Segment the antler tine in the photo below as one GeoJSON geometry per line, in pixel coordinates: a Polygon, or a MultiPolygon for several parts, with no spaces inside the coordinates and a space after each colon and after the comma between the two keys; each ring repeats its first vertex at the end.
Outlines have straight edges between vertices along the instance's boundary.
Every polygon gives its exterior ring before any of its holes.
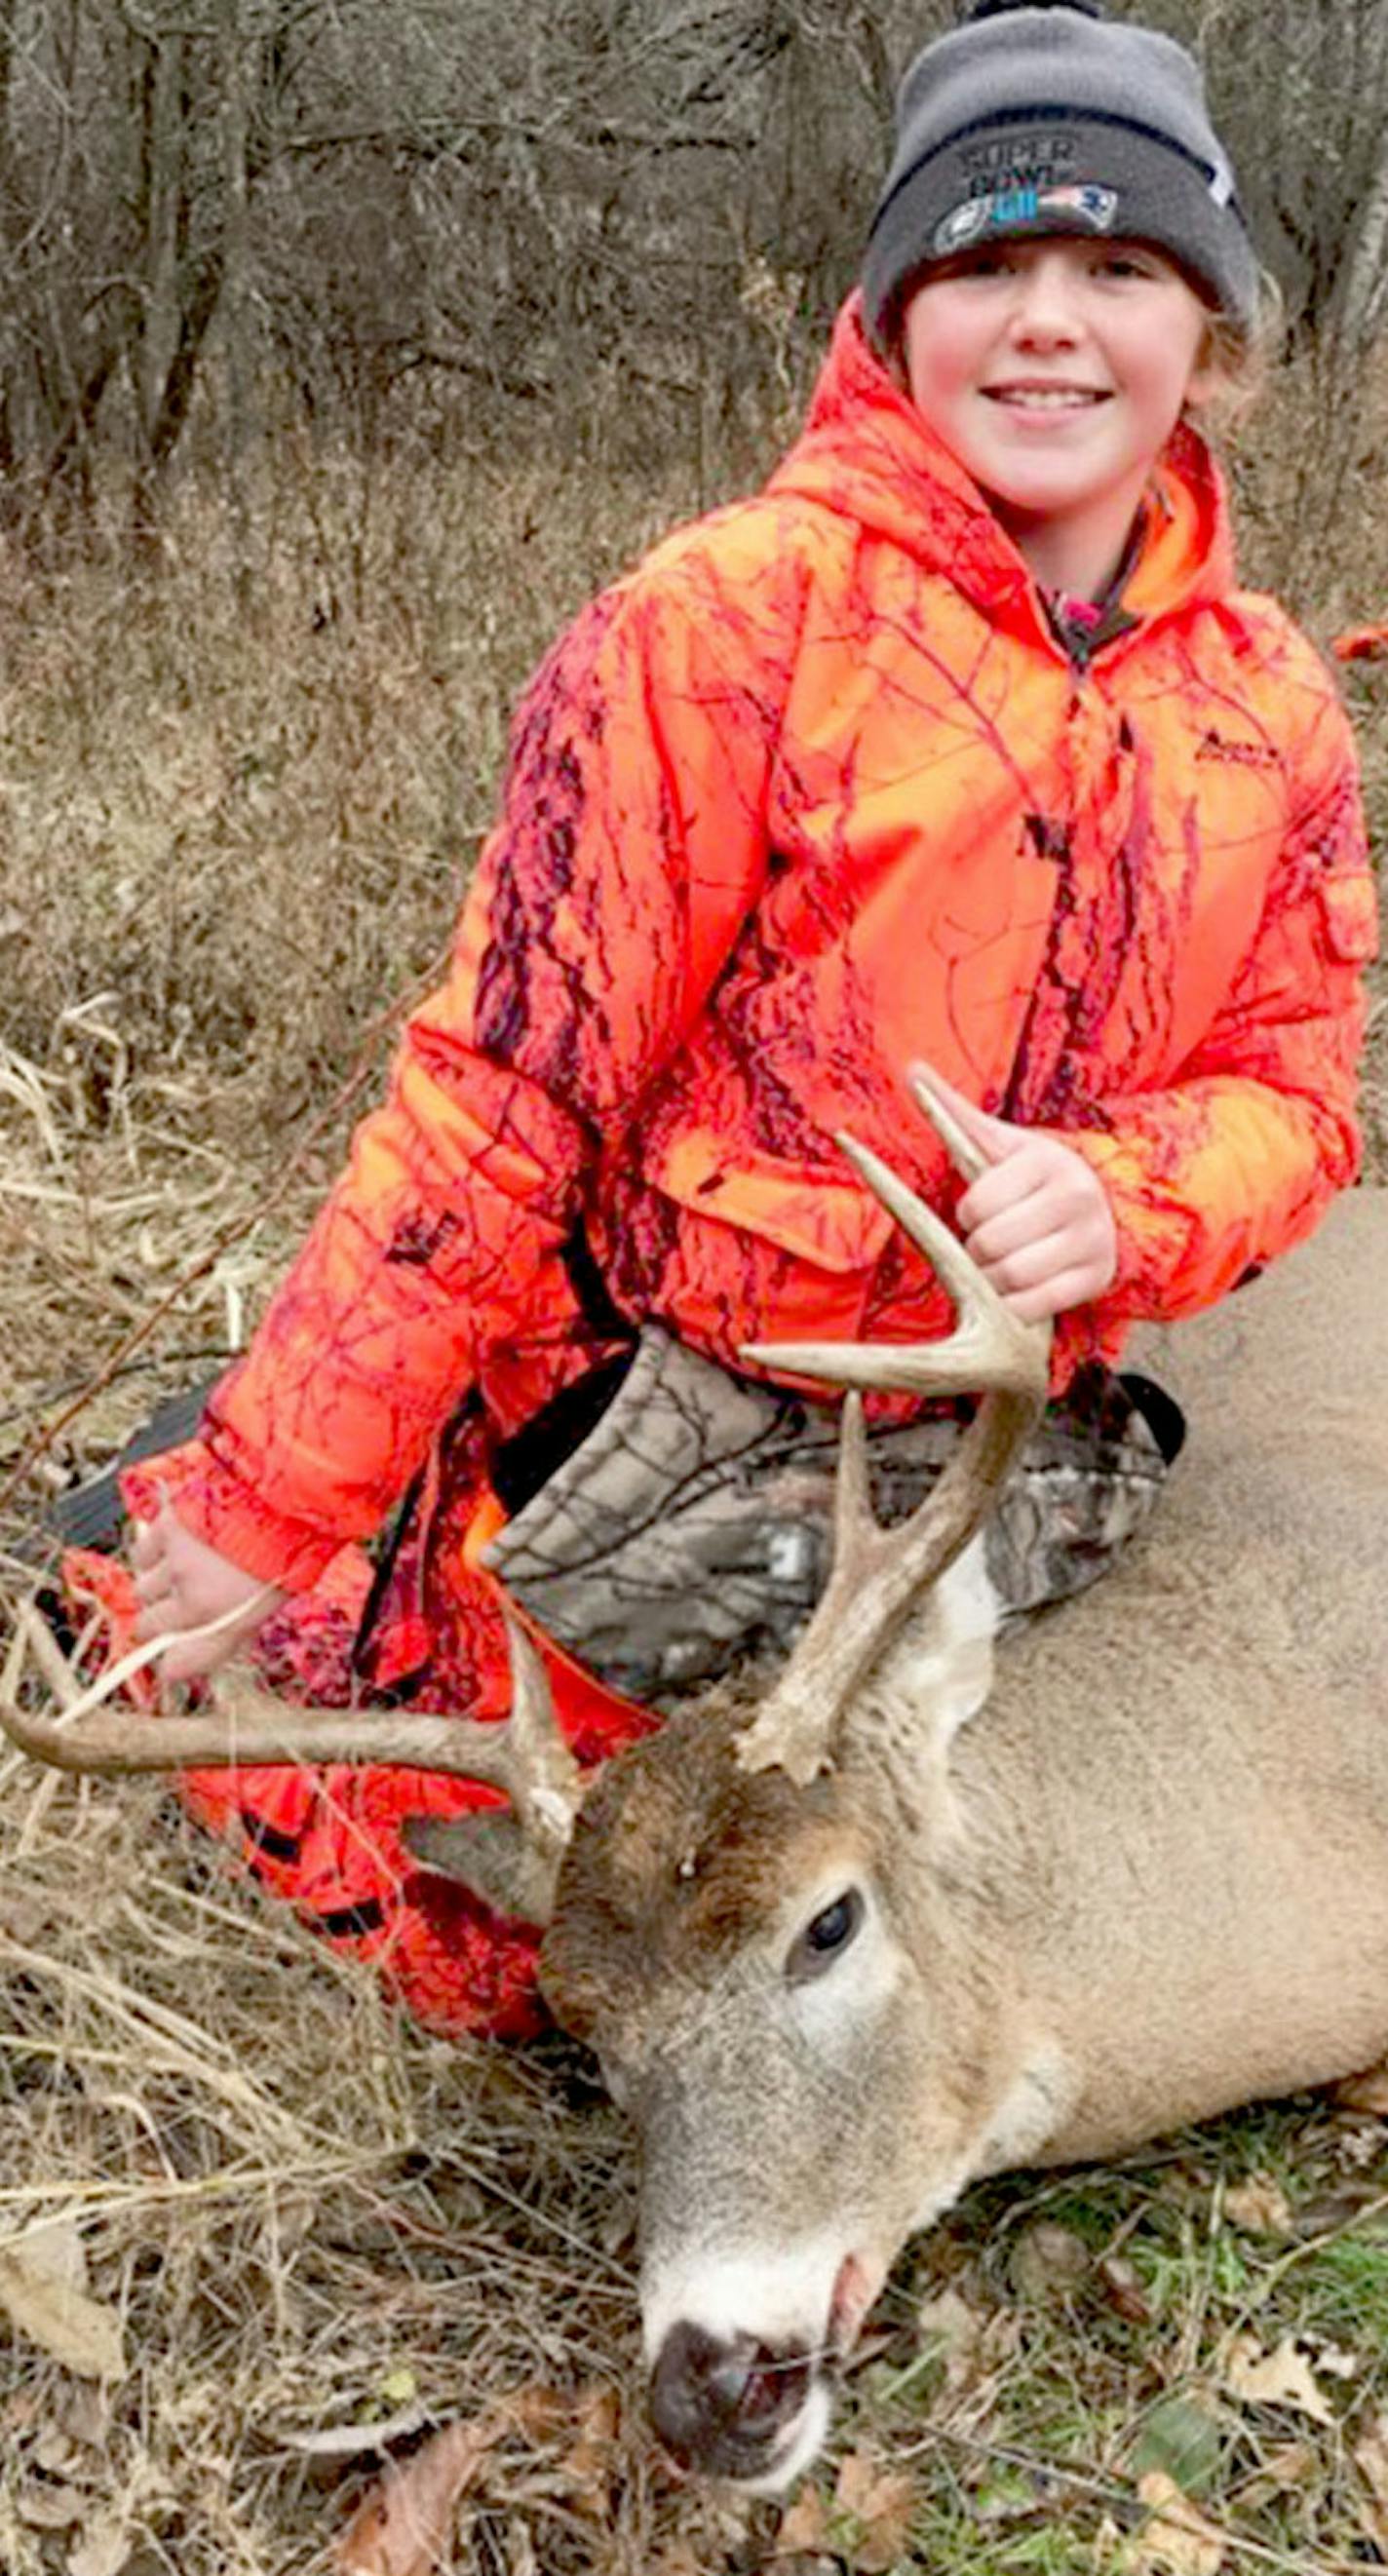
{"type": "MultiPolygon", "coordinates": [[[[284,1704],[243,1670],[214,1676],[209,1707],[196,1713],[143,1717],[102,1698],[109,1676],[66,1706],[40,1715],[19,1705],[17,1676],[7,1670],[0,1691],[0,1727],[31,1757],[66,1771],[111,1776],[257,1764],[340,1763],[417,1769],[475,1780],[505,1792],[529,1837],[552,1851],[566,1843],[582,1795],[579,1767],[559,1728],[542,1663],[526,1635],[507,1614],[515,1686],[511,1719],[494,1724],[405,1710],[325,1709],[284,1704]]],[[[59,1698],[71,1689],[71,1676],[41,1618],[28,1606],[18,1614],[27,1645],[59,1698]]]]}
{"type": "Polygon", "coordinates": [[[835,1485],[833,1563],[836,1567],[847,1554],[858,1529],[872,1525],[870,1486],[864,1412],[860,1395],[851,1389],[846,1396],[842,1411],[835,1485]]]}
{"type": "Polygon", "coordinates": [[[921,1068],[913,1068],[907,1074],[907,1086],[914,1100],[934,1130],[956,1172],[967,1182],[972,1183],[988,1168],[987,1155],[967,1132],[921,1068]]]}
{"type": "MultiPolygon", "coordinates": [[[[860,1388],[981,1396],[978,1410],[947,1469],[910,1519],[884,1531],[870,1514],[860,1407],[845,1405],[833,1556],[828,1585],[787,1666],[738,1744],[738,1759],[751,1770],[780,1765],[802,1785],[824,1767],[842,1713],[920,1594],[943,1574],[977,1533],[1046,1400],[1050,1326],[1021,1323],[992,1289],[939,1218],[871,1151],[844,1133],[837,1140],[873,1192],[931,1261],[959,1311],[956,1330],[942,1342],[920,1345],[758,1344],[743,1353],[757,1363],[860,1388]]],[[[923,1084],[912,1083],[915,1097],[952,1152],[963,1145],[971,1169],[977,1169],[977,1153],[923,1084]]]]}
{"type": "Polygon", "coordinates": [[[503,1731],[509,1740],[514,1770],[508,1784],[516,1810],[529,1838],[552,1850],[566,1846],[583,1794],[582,1776],[576,1759],[557,1721],[549,1682],[543,1662],[527,1631],[507,1607],[504,1611],[513,1686],[511,1715],[503,1731]]]}
{"type": "Polygon", "coordinates": [[[959,1319],[955,1332],[943,1341],[901,1346],[857,1343],[761,1343],[743,1346],[742,1356],[762,1365],[869,1391],[887,1389],[932,1395],[977,1394],[1004,1387],[1024,1394],[1046,1378],[1048,1339],[1037,1327],[1021,1324],[976,1267],[958,1238],[882,1159],[844,1130],[834,1139],[878,1199],[927,1258],[955,1304],[959,1319]]]}

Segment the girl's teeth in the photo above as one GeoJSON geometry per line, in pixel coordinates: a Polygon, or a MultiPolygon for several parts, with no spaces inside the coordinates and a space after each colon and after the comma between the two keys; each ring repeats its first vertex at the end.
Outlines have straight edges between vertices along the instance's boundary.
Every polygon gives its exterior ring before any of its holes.
{"type": "Polygon", "coordinates": [[[1098,398],[1093,394],[1075,391],[1017,391],[1006,392],[1001,399],[1017,407],[1050,409],[1073,408],[1091,404],[1098,398]]]}

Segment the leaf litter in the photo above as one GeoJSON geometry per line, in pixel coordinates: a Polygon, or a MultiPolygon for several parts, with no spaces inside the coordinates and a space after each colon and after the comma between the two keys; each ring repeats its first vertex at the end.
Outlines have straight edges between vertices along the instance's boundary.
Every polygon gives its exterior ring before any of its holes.
{"type": "Polygon", "coordinates": [[[82,2378],[106,2381],[124,2378],[126,2366],[121,2321],[115,2308],[90,2296],[86,2284],[86,2261],[79,2232],[70,2221],[56,2220],[32,2229],[0,2252],[0,2305],[14,2327],[67,2370],[82,2378]]]}

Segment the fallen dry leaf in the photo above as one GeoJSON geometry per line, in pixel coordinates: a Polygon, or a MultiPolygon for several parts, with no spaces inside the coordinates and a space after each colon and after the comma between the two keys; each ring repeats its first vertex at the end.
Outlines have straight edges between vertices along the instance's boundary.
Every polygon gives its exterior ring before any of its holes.
{"type": "Polygon", "coordinates": [[[1273,2177],[1259,2173],[1230,2188],[1224,2195],[1223,2206],[1224,2215],[1237,2226],[1249,2232],[1285,2237],[1292,2233],[1292,2214],[1284,2192],[1273,2177]]]}
{"type": "Polygon", "coordinates": [[[1150,2517],[1130,2546],[1126,2562],[1136,2576],[1146,2576],[1146,2570],[1168,2570],[1168,2576],[1216,2576],[1225,2556],[1226,2538],[1194,2505],[1170,2477],[1155,2469],[1138,2480],[1138,2494],[1150,2517]]]}
{"type": "Polygon", "coordinates": [[[92,2298],[87,2291],[85,2259],[77,2230],[66,2222],[33,2230],[0,2253],[0,2306],[19,2332],[76,2376],[107,2381],[123,2377],[126,2369],[120,2321],[115,2309],[92,2298]]]}
{"type": "Polygon", "coordinates": [[[494,2406],[472,2421],[445,2427],[402,2463],[393,2463],[363,2504],[337,2548],[338,2576],[434,2576],[449,2546],[456,2508],[485,2456],[515,2419],[509,2410],[494,2406]]]}
{"type": "Polygon", "coordinates": [[[1366,2425],[1353,2449],[1354,2462],[1370,2493],[1360,2508],[1360,2524],[1381,2555],[1388,2557],[1388,2413],[1380,2413],[1366,2425]]]}
{"type": "Polygon", "coordinates": [[[823,2498],[815,2486],[807,2484],[789,2507],[784,2511],[778,2524],[773,2553],[778,2557],[804,2553],[815,2554],[826,2546],[828,2538],[828,2516],[823,2498]]]}
{"type": "Polygon", "coordinates": [[[1294,2442],[1276,2445],[1261,2454],[1258,2474],[1240,2486],[1240,2501],[1251,2509],[1277,2497],[1295,2493],[1310,2486],[1320,2478],[1321,2466],[1317,2451],[1311,2442],[1294,2442]]]}
{"type": "Polygon", "coordinates": [[[885,2576],[905,2550],[911,2520],[917,2501],[915,2482],[908,2474],[885,2472],[863,2454],[851,2453],[842,2461],[835,2486],[835,2504],[841,2511],[851,2514],[859,2528],[852,2552],[852,2566],[864,2576],[885,2576]]]}
{"type": "Polygon", "coordinates": [[[55,2388],[54,2404],[60,2430],[79,2450],[105,2451],[109,2438],[112,2409],[111,2397],[101,2384],[88,2381],[73,2381],[55,2388]]]}
{"type": "Polygon", "coordinates": [[[123,2514],[113,2510],[95,2515],[86,2527],[79,2542],[68,2556],[66,2576],[122,2576],[136,2543],[123,2514]]]}
{"type": "Polygon", "coordinates": [[[947,2288],[922,2303],[917,2313],[917,2328],[922,2340],[939,2343],[944,2361],[947,2387],[954,2391],[967,2385],[975,2374],[982,2348],[986,2319],[955,2289],[947,2288]]]}
{"type": "Polygon", "coordinates": [[[938,2344],[945,2369],[945,2393],[951,2397],[967,2397],[1008,2359],[1017,2346],[1023,2332],[1021,2321],[1012,2309],[986,2309],[972,2305],[958,2290],[947,2288],[923,2302],[917,2313],[917,2327],[922,2343],[938,2344]]]}
{"type": "Polygon", "coordinates": [[[1074,2296],[1090,2273],[1092,2260],[1090,2251],[1074,2232],[1054,2222],[1041,2221],[1026,2229],[1016,2242],[1008,2269],[1017,2294],[1034,2304],[1056,2303],[1074,2296]]]}
{"type": "Polygon", "coordinates": [[[69,2485],[41,2479],[21,2483],[15,2497],[15,2509],[19,2520],[28,2527],[41,2530],[64,2531],[80,2522],[89,2500],[83,2492],[69,2485]]]}
{"type": "Polygon", "coordinates": [[[571,2411],[577,2428],[577,2437],[562,2457],[559,2465],[580,2510],[604,2516],[610,2506],[616,2441],[619,2427],[620,2413],[617,2390],[607,2384],[596,2384],[583,2391],[571,2411]]]}
{"type": "Polygon", "coordinates": [[[603,2393],[594,2382],[576,2398],[545,2381],[532,2381],[520,2385],[499,2402],[497,2410],[509,2425],[537,2444],[557,2436],[577,2418],[582,2422],[585,2406],[603,2393]]]}
{"type": "Polygon", "coordinates": [[[1266,2352],[1251,2333],[1234,2337],[1225,2360],[1225,2387],[1244,2403],[1291,2407],[1327,2426],[1336,2420],[1307,2357],[1290,2335],[1286,2337],[1270,2352],[1266,2352]]]}
{"type": "Polygon", "coordinates": [[[1336,2108],[1388,2118],[1388,2061],[1343,2080],[1332,2088],[1332,2099],[1336,2108]]]}
{"type": "Polygon", "coordinates": [[[1353,2452],[1354,2459],[1381,2504],[1388,2511],[1388,2412],[1379,2412],[1364,2428],[1353,2452]]]}
{"type": "Polygon", "coordinates": [[[659,2557],[651,2563],[650,2576],[704,2576],[704,2562],[689,2540],[677,2538],[668,2543],[659,2557]]]}
{"type": "Polygon", "coordinates": [[[82,2448],[60,2422],[50,2422],[41,2429],[34,2443],[32,2454],[33,2463],[49,2477],[66,2477],[84,2467],[82,2448]]]}
{"type": "Polygon", "coordinates": [[[1135,2266],[1123,2256],[1105,2256],[1098,2265],[1098,2277],[1105,2299],[1117,2314],[1129,2322],[1146,2324],[1151,2322],[1152,2310],[1135,2266]]]}

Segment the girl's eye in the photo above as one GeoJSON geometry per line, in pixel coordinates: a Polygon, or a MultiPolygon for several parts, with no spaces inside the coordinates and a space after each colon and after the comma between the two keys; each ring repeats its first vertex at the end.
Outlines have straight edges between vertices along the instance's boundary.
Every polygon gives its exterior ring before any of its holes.
{"type": "Polygon", "coordinates": [[[852,1886],[830,1904],[819,1911],[796,1940],[787,1963],[787,1974],[792,1983],[806,1982],[826,1972],[855,1938],[865,1917],[864,1899],[858,1889],[852,1886]]]}
{"type": "Polygon", "coordinates": [[[1015,254],[1004,247],[983,246],[967,251],[939,263],[928,283],[964,283],[1008,274],[1016,264],[1015,254]]]}

